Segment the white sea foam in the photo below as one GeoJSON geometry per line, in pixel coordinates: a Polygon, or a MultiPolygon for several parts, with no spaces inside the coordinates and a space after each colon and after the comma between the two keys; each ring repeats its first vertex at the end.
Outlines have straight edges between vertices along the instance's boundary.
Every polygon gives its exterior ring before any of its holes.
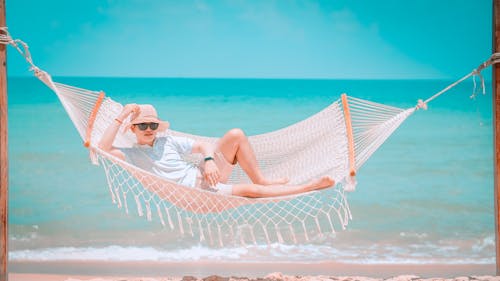
{"type": "Polygon", "coordinates": [[[388,247],[374,247],[370,249],[355,247],[340,250],[330,246],[306,245],[287,245],[273,244],[267,245],[215,249],[198,245],[186,249],[168,250],[149,247],[133,247],[111,246],[99,248],[93,247],[83,248],[69,247],[49,248],[33,250],[19,250],[9,252],[9,260],[14,261],[78,261],[82,260],[93,261],[160,261],[171,262],[194,261],[209,261],[220,260],[238,262],[307,262],[334,261],[357,264],[490,264],[495,262],[495,256],[486,257],[482,255],[476,256],[457,255],[456,248],[451,247],[447,249],[427,245],[427,250],[434,249],[433,255],[417,251],[413,254],[411,249],[392,246],[388,247]]]}

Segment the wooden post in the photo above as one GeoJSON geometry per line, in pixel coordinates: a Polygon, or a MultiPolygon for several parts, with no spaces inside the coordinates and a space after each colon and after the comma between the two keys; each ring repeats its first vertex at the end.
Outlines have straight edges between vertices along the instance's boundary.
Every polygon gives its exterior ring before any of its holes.
{"type": "MultiPolygon", "coordinates": [[[[492,66],[493,80],[493,115],[494,145],[494,173],[495,219],[496,247],[496,274],[500,276],[500,214],[499,210],[500,204],[500,133],[500,64],[496,64],[492,66]]],[[[499,52],[500,50],[500,5],[500,0],[494,0],[493,3],[493,46],[493,52],[499,52]]]]}
{"type": "MultiPolygon", "coordinates": [[[[6,45],[0,44],[0,281],[8,280],[7,264],[8,260],[8,218],[7,214],[8,210],[8,150],[7,142],[8,138],[7,127],[7,95],[6,62],[6,45]]],[[[6,26],[5,7],[5,0],[0,0],[0,26],[6,26]]]]}

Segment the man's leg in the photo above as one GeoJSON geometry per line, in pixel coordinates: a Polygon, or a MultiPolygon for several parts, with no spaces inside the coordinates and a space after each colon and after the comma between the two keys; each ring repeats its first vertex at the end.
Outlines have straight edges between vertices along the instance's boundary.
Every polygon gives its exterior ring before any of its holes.
{"type": "Polygon", "coordinates": [[[228,162],[234,164],[238,163],[252,181],[253,183],[262,185],[281,184],[287,184],[288,179],[269,180],[265,178],[260,169],[254,152],[244,132],[240,129],[233,129],[229,131],[218,141],[217,148],[224,156],[228,162]]]}
{"type": "Polygon", "coordinates": [[[285,185],[275,186],[252,184],[239,184],[233,185],[232,191],[232,195],[239,196],[257,198],[282,196],[302,193],[328,187],[333,186],[335,182],[332,178],[328,176],[324,176],[309,183],[301,185],[293,185],[287,186],[285,185]]]}

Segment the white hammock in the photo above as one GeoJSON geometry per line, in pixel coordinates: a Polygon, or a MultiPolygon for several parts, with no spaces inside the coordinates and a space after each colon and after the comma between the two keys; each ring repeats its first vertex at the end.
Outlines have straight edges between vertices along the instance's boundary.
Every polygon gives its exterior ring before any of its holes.
{"type": "MultiPolygon", "coordinates": [[[[104,168],[112,201],[129,213],[131,202],[141,217],[144,213],[149,221],[155,213],[162,225],[183,235],[196,236],[212,245],[222,246],[227,243],[290,242],[296,243],[309,240],[327,233],[334,233],[338,229],[344,229],[352,218],[345,192],[354,190],[356,183],[354,177],[357,171],[407,117],[420,108],[425,107],[427,103],[488,65],[498,62],[498,54],[472,72],[429,99],[409,109],[402,109],[342,95],[340,99],[318,113],[302,121],[283,129],[268,133],[249,137],[264,175],[270,178],[288,176],[293,184],[298,184],[323,175],[330,175],[338,183],[332,188],[291,196],[252,199],[243,197],[221,195],[200,189],[182,186],[136,167],[101,150],[96,145],[107,127],[121,111],[122,105],[105,96],[103,92],[97,92],[53,82],[50,76],[36,67],[31,60],[26,44],[19,40],[12,40],[6,30],[2,29],[6,35],[0,38],[0,43],[13,45],[23,54],[38,77],[56,93],[90,152],[93,162],[104,168]]],[[[114,145],[118,147],[129,147],[136,141],[132,133],[118,134],[114,145]]],[[[229,179],[230,183],[250,182],[244,172],[237,166],[229,179]]],[[[216,142],[215,138],[197,136],[170,130],[169,134],[187,136],[197,140],[216,142]]]]}
{"type": "MultiPolygon", "coordinates": [[[[161,223],[183,234],[199,235],[201,241],[209,237],[209,241],[220,245],[234,237],[239,237],[244,241],[256,242],[263,240],[269,243],[274,242],[309,240],[310,235],[335,232],[336,228],[345,228],[351,217],[345,191],[354,189],[353,177],[356,171],[385,140],[416,108],[404,110],[345,96],[310,118],[283,129],[265,134],[249,137],[264,175],[270,178],[288,176],[293,184],[303,183],[323,175],[331,175],[338,183],[334,188],[297,195],[275,198],[260,198],[254,199],[216,194],[205,190],[182,186],[157,176],[116,158],[96,147],[105,130],[121,111],[122,105],[100,93],[52,82],[45,72],[41,77],[58,96],[93,157],[104,168],[113,201],[129,212],[129,203],[134,201],[139,215],[145,214],[150,220],[155,212],[161,223]]],[[[117,148],[131,146],[136,138],[131,132],[118,135],[114,144],[117,148]]],[[[244,172],[237,166],[228,182],[233,183],[250,182],[244,172]]],[[[169,130],[170,134],[187,136],[197,140],[216,142],[215,138],[197,136],[169,130]]]]}

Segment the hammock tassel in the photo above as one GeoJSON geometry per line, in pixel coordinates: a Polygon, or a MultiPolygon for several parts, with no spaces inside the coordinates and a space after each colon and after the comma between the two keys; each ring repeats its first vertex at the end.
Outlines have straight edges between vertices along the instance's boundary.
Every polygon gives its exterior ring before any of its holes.
{"type": "Polygon", "coordinates": [[[97,155],[94,149],[90,148],[92,149],[89,149],[89,157],[90,159],[92,164],[96,166],[99,166],[99,163],[97,155]]]}
{"type": "MultiPolygon", "coordinates": [[[[118,188],[113,186],[112,181],[110,177],[109,168],[106,164],[105,159],[101,158],[99,159],[101,160],[103,165],[102,166],[105,172],[106,178],[108,183],[109,191],[110,191],[113,204],[117,204],[117,196],[119,201],[119,193],[117,192],[118,188]],[[116,191],[116,195],[115,193],[116,191]]],[[[120,209],[121,205],[121,203],[119,206],[120,209]]]]}
{"type": "Polygon", "coordinates": [[[232,238],[234,239],[235,236],[234,233],[233,225],[230,225],[230,233],[232,238]]]}
{"type": "Polygon", "coordinates": [[[210,245],[213,245],[214,243],[212,233],[211,228],[209,224],[207,224],[207,230],[210,241],[210,245]]]}
{"type": "Polygon", "coordinates": [[[156,207],[159,218],[162,225],[164,227],[166,226],[163,216],[160,205],[157,203],[156,202],[156,207]]]}
{"type": "Polygon", "coordinates": [[[345,230],[345,223],[344,219],[340,213],[340,210],[336,210],[336,212],[338,216],[340,222],[343,230],[345,230]]]}
{"type": "Polygon", "coordinates": [[[221,228],[219,224],[217,224],[218,231],[219,245],[220,247],[224,247],[222,237],[222,233],[221,228]]]}
{"type": "Polygon", "coordinates": [[[239,238],[240,236],[240,242],[242,246],[242,247],[246,247],[246,244],[243,237],[242,233],[240,232],[239,238]]]}
{"type": "Polygon", "coordinates": [[[297,244],[297,241],[294,230],[291,223],[289,223],[288,226],[291,233],[292,238],[294,243],[297,244]]]}
{"type": "Polygon", "coordinates": [[[263,229],[266,239],[268,245],[271,244],[271,243],[266,227],[263,227],[263,229]]]}
{"type": "Polygon", "coordinates": [[[194,238],[194,234],[192,225],[193,221],[192,218],[188,217],[187,216],[186,221],[189,227],[189,232],[192,238],[193,236],[194,238]]]}
{"type": "Polygon", "coordinates": [[[307,242],[309,242],[309,238],[307,229],[305,225],[305,222],[303,221],[301,222],[303,227],[304,233],[305,238],[307,242]]]}
{"type": "Polygon", "coordinates": [[[343,210],[344,214],[344,216],[343,225],[346,226],[349,219],[349,214],[346,208],[342,208],[341,210],[343,210]]]}
{"type": "Polygon", "coordinates": [[[349,219],[352,220],[352,214],[350,210],[349,204],[345,198],[344,199],[344,208],[347,210],[348,216],[349,219]]]}
{"type": "Polygon", "coordinates": [[[117,186],[115,189],[114,187],[114,192],[115,192],[118,205],[119,208],[122,208],[122,204],[119,191],[117,186]]]}
{"type": "Polygon", "coordinates": [[[123,200],[125,209],[127,216],[129,213],[128,205],[127,196],[127,192],[123,192],[123,200]]]}
{"type": "Polygon", "coordinates": [[[318,234],[321,235],[322,235],[322,233],[320,225],[318,218],[319,217],[315,217],[315,222],[318,230],[318,234]]]}
{"type": "Polygon", "coordinates": [[[138,214],[138,215],[142,217],[144,215],[141,202],[140,201],[139,196],[135,195],[134,198],[135,198],[138,214]]]}
{"type": "Polygon", "coordinates": [[[326,213],[327,218],[331,228],[333,234],[337,233],[336,232],[334,227],[333,224],[330,214],[326,213]]]}
{"type": "Polygon", "coordinates": [[[111,196],[111,197],[113,204],[117,204],[116,196],[115,195],[113,191],[113,189],[111,185],[109,185],[109,189],[111,196]]]}
{"type": "Polygon", "coordinates": [[[278,225],[275,224],[276,236],[277,234],[278,242],[281,244],[285,243],[284,242],[284,240],[281,233],[279,228],[278,225]]]}
{"type": "Polygon", "coordinates": [[[256,238],[254,232],[252,228],[249,228],[252,239],[254,245],[258,245],[257,244],[256,238]]]}
{"type": "Polygon", "coordinates": [[[167,216],[168,221],[170,229],[172,230],[174,229],[174,225],[172,221],[172,219],[170,215],[170,213],[167,207],[165,207],[165,209],[167,216]]]}
{"type": "Polygon", "coordinates": [[[177,217],[179,225],[179,227],[181,235],[184,235],[185,234],[182,222],[182,219],[178,211],[177,213],[177,217]]]}
{"type": "Polygon", "coordinates": [[[342,184],[344,190],[348,192],[352,192],[355,191],[357,183],[355,176],[354,176],[349,175],[345,177],[342,184]]]}
{"type": "Polygon", "coordinates": [[[148,221],[152,221],[152,215],[150,203],[151,202],[147,201],[145,202],[146,208],[146,216],[148,221]]]}
{"type": "Polygon", "coordinates": [[[201,242],[205,241],[205,234],[203,232],[203,227],[201,226],[201,222],[202,221],[198,220],[198,226],[200,229],[200,242],[201,242]]]}
{"type": "Polygon", "coordinates": [[[243,247],[246,247],[246,244],[244,240],[244,235],[243,230],[246,225],[242,225],[238,226],[238,235],[240,239],[240,242],[243,247]]]}
{"type": "Polygon", "coordinates": [[[346,226],[348,222],[350,220],[352,220],[352,216],[347,199],[346,200],[345,194],[342,193],[341,196],[342,199],[340,203],[341,203],[341,208],[339,208],[339,212],[341,209],[344,213],[344,219],[346,226]]]}

